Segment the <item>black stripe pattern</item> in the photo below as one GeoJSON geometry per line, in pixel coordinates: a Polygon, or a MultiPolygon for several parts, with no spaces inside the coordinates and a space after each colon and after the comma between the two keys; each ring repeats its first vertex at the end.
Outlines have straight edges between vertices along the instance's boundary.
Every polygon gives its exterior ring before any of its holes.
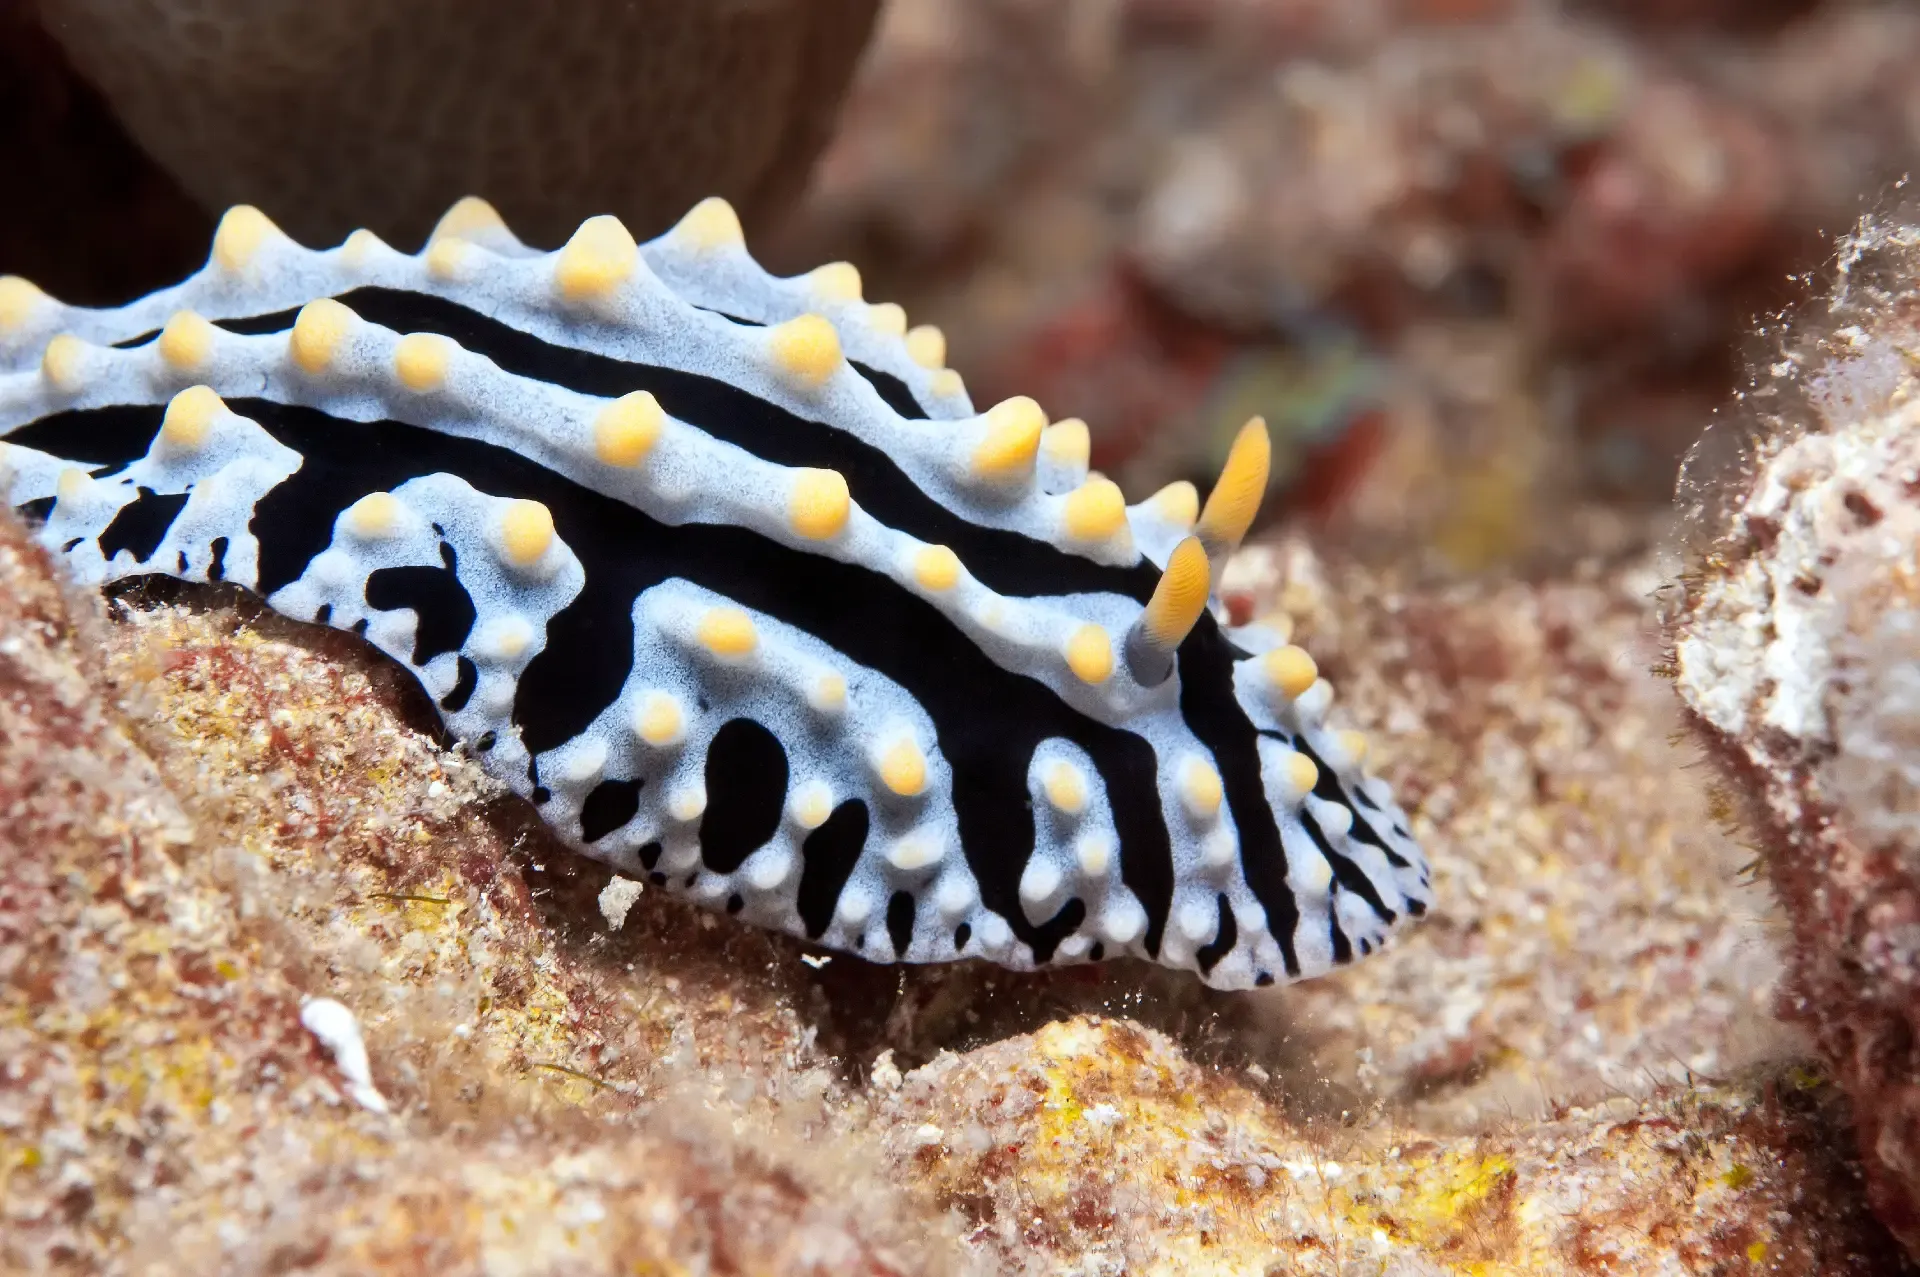
{"type": "Polygon", "coordinates": [[[1019,968],[1133,953],[1238,989],[1312,976],[1369,951],[1432,898],[1427,866],[1383,786],[1360,773],[1358,747],[1324,725],[1324,684],[1283,694],[1262,653],[1275,639],[1200,616],[1165,683],[1142,687],[1114,656],[1184,527],[1151,502],[1122,512],[1067,449],[1047,462],[1073,491],[1044,490],[1035,478],[1036,408],[1016,402],[977,415],[895,314],[846,296],[845,271],[779,281],[757,270],[706,205],[679,230],[640,249],[596,218],[557,254],[534,254],[482,220],[410,257],[363,238],[322,254],[298,248],[253,214],[229,214],[205,272],[119,311],[76,312],[42,298],[26,311],[39,362],[0,373],[0,488],[86,582],[149,574],[243,584],[288,617],[358,633],[417,677],[456,736],[573,846],[712,908],[880,962],[983,957],[1019,968]]]}

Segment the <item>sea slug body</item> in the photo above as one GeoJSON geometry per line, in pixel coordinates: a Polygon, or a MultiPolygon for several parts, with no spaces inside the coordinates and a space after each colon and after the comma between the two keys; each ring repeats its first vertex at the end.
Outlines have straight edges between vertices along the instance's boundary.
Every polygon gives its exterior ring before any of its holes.
{"type": "Polygon", "coordinates": [[[155,575],[240,585],[289,618],[351,630],[406,667],[435,701],[447,729],[575,848],[706,906],[879,962],[990,959],[1018,969],[1133,954],[1236,989],[1313,976],[1372,951],[1432,899],[1428,867],[1384,783],[1363,773],[1364,741],[1327,723],[1331,690],[1307,654],[1259,626],[1228,629],[1210,604],[1220,565],[1248,530],[1267,480],[1266,428],[1250,422],[1204,508],[1184,483],[1133,505],[1088,466],[1087,429],[1020,397],[976,412],[936,330],[909,327],[899,306],[864,302],[857,271],[840,262],[791,279],[768,275],[749,256],[729,207],[709,199],[662,237],[639,245],[615,218],[593,217],[556,253],[524,246],[482,201],[463,200],[412,256],[359,231],[328,251],[300,247],[248,206],[225,215],[207,267],[179,285],[113,310],[69,308],[17,278],[0,280],[0,489],[82,582],[155,575]]]}

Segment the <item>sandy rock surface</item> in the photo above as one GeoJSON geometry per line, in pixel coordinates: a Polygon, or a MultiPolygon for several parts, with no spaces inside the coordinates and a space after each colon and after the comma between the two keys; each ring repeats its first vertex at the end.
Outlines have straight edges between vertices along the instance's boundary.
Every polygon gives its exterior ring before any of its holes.
{"type": "Polygon", "coordinates": [[[896,971],[829,957],[629,889],[553,844],[527,811],[430,738],[425,702],[353,641],[286,624],[245,603],[133,593],[113,607],[66,597],[11,523],[0,543],[0,1050],[0,1165],[7,1169],[5,1265],[70,1271],[559,1272],[1887,1272],[1895,1252],[1862,1210],[1831,1087],[1796,1065],[1751,1013],[1772,975],[1752,897],[1722,864],[1683,758],[1625,765],[1664,741],[1666,711],[1637,658],[1596,659],[1627,639],[1645,569],[1602,570],[1555,587],[1427,591],[1354,577],[1342,593],[1313,583],[1334,571],[1293,547],[1249,559],[1250,588],[1296,612],[1389,772],[1419,805],[1447,903],[1397,951],[1312,986],[1235,999],[1129,964],[1027,977],[976,967],[896,971]],[[367,1049],[364,1080],[349,1047],[302,1024],[316,997],[338,1001],[367,1049]]]}
{"type": "Polygon", "coordinates": [[[94,599],[67,600],[11,520],[0,531],[0,1068],[0,1172],[6,1176],[0,1269],[187,1273],[772,1271],[817,1274],[943,1272],[956,1266],[942,1229],[872,1176],[877,1164],[782,981],[758,976],[768,947],[747,936],[737,950],[690,915],[623,934],[682,956],[669,971],[630,977],[640,945],[610,943],[590,895],[565,892],[577,928],[546,923],[539,864],[515,857],[516,822],[491,820],[485,778],[414,729],[392,672],[338,647],[308,648],[237,625],[232,614],[136,609],[112,624],[94,599]],[[303,1004],[319,996],[340,1002],[369,1052],[371,1091],[356,1087],[344,1053],[303,1026],[303,1004]]]}

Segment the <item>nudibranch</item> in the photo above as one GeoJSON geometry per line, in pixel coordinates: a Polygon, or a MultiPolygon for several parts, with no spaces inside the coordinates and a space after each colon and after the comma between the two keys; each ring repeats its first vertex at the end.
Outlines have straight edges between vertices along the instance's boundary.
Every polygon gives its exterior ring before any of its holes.
{"type": "Polygon", "coordinates": [[[1220,567],[1247,531],[1267,483],[1268,439],[1258,420],[1242,432],[1206,504],[1183,482],[1129,507],[1115,483],[1089,470],[1088,429],[1018,397],[976,412],[935,328],[910,328],[899,305],[867,303],[848,263],[776,278],[750,258],[731,208],[711,199],[645,245],[611,217],[591,217],[554,253],[525,246],[482,200],[452,208],[419,254],[402,254],[364,230],[323,252],[301,247],[248,205],[227,212],[200,273],[119,309],[71,308],[16,277],[0,279],[0,488],[83,583],[153,575],[242,586],[291,619],[351,630],[407,668],[435,703],[448,733],[578,850],[708,907],[881,963],[982,958],[1020,969],[1133,954],[1232,990],[1313,976],[1372,951],[1431,902],[1429,869],[1386,785],[1364,772],[1365,738],[1328,726],[1331,686],[1276,629],[1227,626],[1213,602],[1220,567]]]}

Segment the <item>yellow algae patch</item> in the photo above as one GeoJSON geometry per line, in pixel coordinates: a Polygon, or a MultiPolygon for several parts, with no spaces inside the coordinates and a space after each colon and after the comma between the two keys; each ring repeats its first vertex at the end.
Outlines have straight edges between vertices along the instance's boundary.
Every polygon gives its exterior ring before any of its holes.
{"type": "Polygon", "coordinates": [[[1471,1146],[1448,1149],[1436,1155],[1405,1159],[1398,1169],[1399,1192],[1391,1203],[1364,1199],[1351,1202],[1356,1221],[1379,1227],[1392,1236],[1430,1250],[1452,1250],[1469,1243],[1476,1250],[1483,1244],[1495,1216],[1503,1213],[1516,1181],[1515,1164],[1504,1154],[1482,1155],[1471,1146]]]}

